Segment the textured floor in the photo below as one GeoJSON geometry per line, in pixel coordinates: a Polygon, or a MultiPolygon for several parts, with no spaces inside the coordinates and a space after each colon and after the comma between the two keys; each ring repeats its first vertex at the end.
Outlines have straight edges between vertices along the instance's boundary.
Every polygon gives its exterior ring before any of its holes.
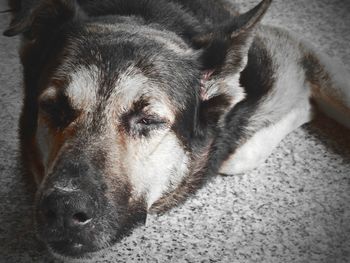
{"type": "MultiPolygon", "coordinates": [[[[346,263],[350,262],[350,132],[328,119],[321,117],[316,121],[299,129],[287,137],[262,167],[244,175],[231,177],[218,177],[184,205],[163,216],[150,216],[145,227],[139,228],[130,236],[113,248],[104,252],[96,262],[261,262],[274,263],[305,262],[346,263]]],[[[55,262],[47,253],[45,249],[34,237],[31,224],[31,201],[24,193],[18,166],[16,162],[17,150],[17,123],[21,101],[21,72],[17,55],[18,39],[0,38],[0,192],[0,262],[37,263],[55,262]]],[[[275,0],[264,22],[289,28],[311,40],[330,55],[342,59],[350,73],[350,0],[275,0]]],[[[252,0],[239,0],[241,10],[245,10],[257,2],[252,0]]],[[[0,14],[0,31],[4,29],[9,18],[8,14],[0,14]]],[[[1,1],[0,10],[6,9],[1,1]]]]}

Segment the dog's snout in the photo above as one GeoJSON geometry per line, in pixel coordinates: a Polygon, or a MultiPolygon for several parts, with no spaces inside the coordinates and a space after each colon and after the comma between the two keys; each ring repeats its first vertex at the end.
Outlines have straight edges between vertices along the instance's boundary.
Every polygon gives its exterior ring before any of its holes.
{"type": "Polygon", "coordinates": [[[42,220],[47,223],[50,227],[63,227],[67,230],[71,229],[72,230],[89,224],[93,220],[96,207],[95,203],[92,199],[87,193],[80,191],[75,191],[71,192],[65,191],[55,188],[54,190],[50,190],[48,194],[44,195],[40,203],[40,207],[42,220]]]}

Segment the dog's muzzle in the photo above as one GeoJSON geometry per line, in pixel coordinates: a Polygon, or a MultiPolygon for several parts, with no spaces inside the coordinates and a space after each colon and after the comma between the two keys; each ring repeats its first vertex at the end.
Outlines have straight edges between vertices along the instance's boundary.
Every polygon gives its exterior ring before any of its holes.
{"type": "Polygon", "coordinates": [[[67,189],[53,188],[54,189],[49,189],[43,194],[38,206],[39,212],[37,216],[37,222],[40,223],[41,232],[44,233],[42,237],[48,241],[48,245],[55,251],[61,254],[69,254],[74,255],[95,250],[91,243],[90,236],[94,229],[96,219],[96,212],[98,209],[98,204],[94,201],[92,196],[83,191],[79,190],[71,191],[67,189]]]}
{"type": "Polygon", "coordinates": [[[112,207],[105,194],[105,186],[96,169],[87,161],[82,158],[77,159],[71,156],[65,156],[64,160],[59,160],[55,166],[52,173],[45,179],[37,194],[36,207],[36,227],[39,238],[46,243],[51,250],[57,254],[69,257],[80,257],[85,254],[101,249],[104,245],[102,240],[106,241],[118,232],[118,207],[112,207]]]}

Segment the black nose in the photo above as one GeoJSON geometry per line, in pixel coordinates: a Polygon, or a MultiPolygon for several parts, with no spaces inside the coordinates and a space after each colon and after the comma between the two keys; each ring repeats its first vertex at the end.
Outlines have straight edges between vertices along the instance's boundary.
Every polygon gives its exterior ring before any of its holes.
{"type": "Polygon", "coordinates": [[[40,212],[40,216],[42,221],[46,222],[46,225],[52,228],[59,228],[63,227],[67,231],[75,229],[76,230],[80,228],[89,224],[93,220],[96,209],[96,205],[92,197],[86,193],[81,191],[68,191],[55,188],[51,189],[44,194],[42,198],[39,206],[40,212]]]}

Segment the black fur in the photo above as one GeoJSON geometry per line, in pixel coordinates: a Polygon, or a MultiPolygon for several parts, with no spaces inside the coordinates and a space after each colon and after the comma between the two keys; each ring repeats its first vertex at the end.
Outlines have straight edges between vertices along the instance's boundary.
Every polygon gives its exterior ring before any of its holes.
{"type": "MultiPolygon", "coordinates": [[[[185,200],[218,171],[220,165],[237,147],[240,141],[247,136],[245,129],[261,97],[269,91],[274,81],[265,77],[272,76],[272,66],[265,49],[255,39],[250,47],[254,25],[258,23],[271,1],[265,0],[253,10],[236,18],[220,1],[208,0],[181,1],[149,0],[79,0],[75,1],[65,0],[18,0],[9,2],[15,12],[10,27],[4,34],[8,36],[22,34],[24,39],[21,58],[24,69],[25,96],[20,128],[23,157],[26,163],[34,162],[30,155],[33,139],[35,134],[38,112],[38,97],[52,82],[58,69],[63,69],[68,72],[73,72],[80,66],[94,66],[98,72],[97,89],[98,104],[87,124],[75,127],[78,131],[69,138],[70,146],[59,156],[51,174],[38,194],[37,217],[43,219],[40,204],[45,203],[45,189],[49,189],[53,183],[68,176],[96,201],[101,220],[96,230],[89,232],[88,236],[67,233],[66,229],[60,229],[59,237],[44,234],[51,227],[43,225],[40,232],[43,239],[60,253],[74,257],[103,248],[95,239],[104,234],[112,243],[120,238],[139,222],[144,222],[146,217],[146,203],[143,196],[132,199],[132,186],[122,170],[118,175],[106,176],[108,165],[103,165],[109,157],[105,148],[94,146],[112,143],[119,138],[108,140],[98,136],[106,126],[107,119],[101,115],[115,89],[119,77],[131,66],[144,74],[151,81],[156,83],[160,93],[165,94],[176,112],[176,120],[171,128],[191,156],[191,171],[175,189],[164,194],[162,198],[154,203],[151,210],[162,212],[185,200]],[[246,89],[247,97],[231,109],[227,94],[217,94],[209,100],[202,99],[200,88],[203,70],[213,70],[215,78],[241,73],[245,56],[248,56],[248,63],[241,75],[240,83],[246,89]],[[155,32],[180,48],[191,51],[190,55],[176,51],[133,29],[141,28],[155,32]],[[78,252],[55,240],[57,238],[68,238],[75,237],[78,243],[90,242],[88,247],[78,252]],[[87,23],[124,25],[126,30],[106,31],[102,30],[88,31],[87,23]],[[218,125],[220,118],[226,113],[224,121],[218,125]],[[97,153],[103,157],[96,158],[97,153]]],[[[146,97],[134,104],[132,109],[118,117],[123,129],[130,135],[136,137],[147,137],[152,129],[160,129],[166,125],[166,121],[143,111],[148,102],[146,97]]],[[[54,101],[41,101],[41,110],[47,113],[54,126],[62,130],[79,115],[79,109],[73,109],[65,96],[60,96],[54,101]]],[[[65,82],[70,80],[62,78],[57,84],[62,93],[65,88],[65,82]]]]}
{"type": "Polygon", "coordinates": [[[68,98],[60,92],[54,100],[50,99],[42,100],[39,101],[39,108],[45,117],[45,118],[49,125],[56,129],[63,129],[77,117],[79,113],[71,106],[68,98]]]}

